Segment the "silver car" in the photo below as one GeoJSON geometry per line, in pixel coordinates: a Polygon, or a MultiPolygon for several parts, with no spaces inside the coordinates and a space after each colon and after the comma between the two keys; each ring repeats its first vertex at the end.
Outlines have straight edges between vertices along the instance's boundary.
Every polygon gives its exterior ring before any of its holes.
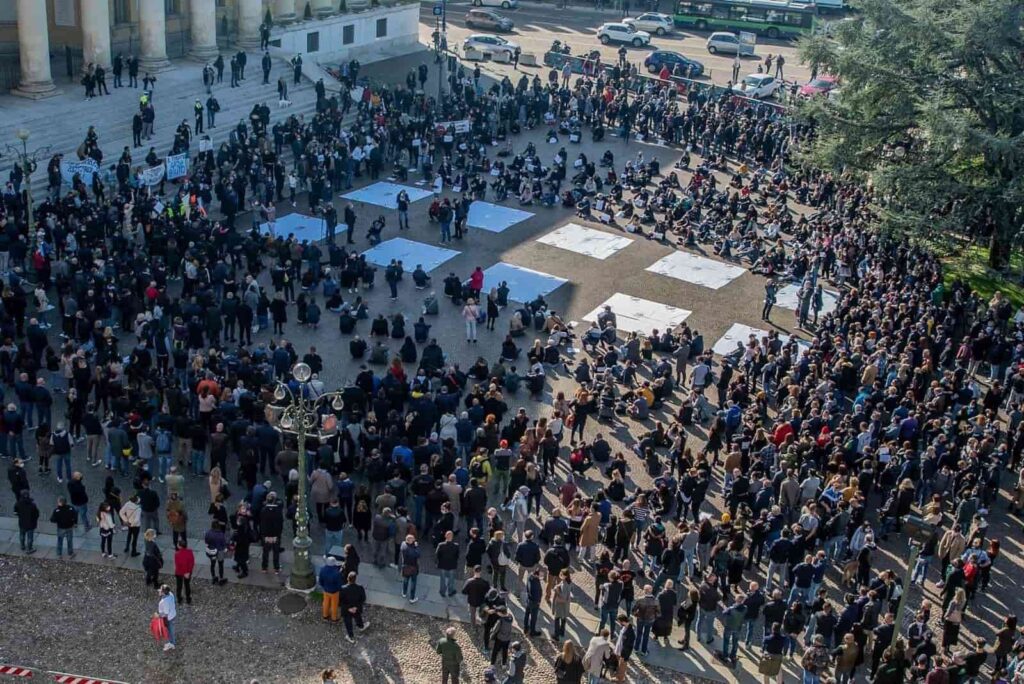
{"type": "Polygon", "coordinates": [[[714,32],[708,38],[706,42],[706,46],[709,53],[714,54],[720,53],[727,54],[753,55],[755,46],[751,43],[742,42],[737,35],[729,32],[714,32]]]}
{"type": "Polygon", "coordinates": [[[501,53],[506,53],[511,57],[520,46],[496,35],[488,34],[472,34],[463,41],[463,50],[475,50],[485,54],[495,55],[501,53]]]}

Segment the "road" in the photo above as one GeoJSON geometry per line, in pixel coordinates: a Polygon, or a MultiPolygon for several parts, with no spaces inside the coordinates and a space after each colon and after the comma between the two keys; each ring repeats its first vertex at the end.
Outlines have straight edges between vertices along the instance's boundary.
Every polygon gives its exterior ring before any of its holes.
{"type": "MultiPolygon", "coordinates": [[[[617,61],[619,45],[602,46],[595,35],[600,24],[619,19],[618,13],[575,7],[560,9],[553,4],[521,3],[518,9],[503,10],[492,8],[513,20],[516,29],[503,37],[520,45],[524,53],[536,53],[539,63],[555,38],[568,43],[576,54],[598,48],[606,61],[617,61]]],[[[705,78],[724,85],[730,78],[733,56],[708,54],[705,45],[708,32],[678,30],[665,37],[654,37],[651,47],[639,48],[628,47],[630,62],[641,63],[646,55],[656,49],[671,50],[700,61],[705,65],[705,78]]],[[[755,57],[744,59],[744,74],[756,72],[757,63],[769,54],[784,54],[786,61],[784,78],[802,83],[809,79],[810,69],[799,63],[795,42],[759,37],[755,57]]],[[[471,2],[447,2],[447,29],[449,46],[460,45],[469,34],[486,32],[466,28],[464,18],[471,2]]],[[[419,40],[431,46],[437,18],[432,14],[433,2],[422,2],[419,40]]],[[[488,64],[497,73],[512,72],[511,67],[497,64],[488,64]]]]}

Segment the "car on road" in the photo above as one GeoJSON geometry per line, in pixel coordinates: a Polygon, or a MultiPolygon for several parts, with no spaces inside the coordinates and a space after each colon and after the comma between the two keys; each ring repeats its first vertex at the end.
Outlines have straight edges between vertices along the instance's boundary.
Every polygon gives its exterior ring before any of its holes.
{"type": "Polygon", "coordinates": [[[513,9],[518,7],[518,0],[472,0],[472,5],[478,7],[499,7],[503,9],[513,9]]]}
{"type": "Polygon", "coordinates": [[[756,73],[745,76],[742,81],[732,86],[732,91],[742,96],[758,99],[765,99],[775,96],[778,90],[784,87],[783,81],[770,75],[762,73],[756,73]]]}
{"type": "Polygon", "coordinates": [[[714,54],[720,53],[727,54],[754,55],[754,44],[741,41],[737,35],[729,32],[714,32],[708,38],[706,42],[706,47],[709,53],[714,54]]]}
{"type": "Polygon", "coordinates": [[[607,44],[615,42],[633,45],[635,47],[641,47],[650,44],[651,39],[651,35],[644,31],[639,31],[624,23],[605,23],[597,29],[597,36],[602,44],[607,44]]]}
{"type": "Polygon", "coordinates": [[[513,30],[514,26],[514,22],[510,19],[492,10],[484,9],[470,9],[465,16],[465,22],[467,27],[477,29],[508,32],[513,30]]]}
{"type": "Polygon", "coordinates": [[[672,19],[669,15],[655,12],[648,12],[640,15],[634,18],[626,18],[621,22],[636,29],[660,36],[663,36],[674,30],[674,23],[672,19]]]}
{"type": "Polygon", "coordinates": [[[491,34],[472,34],[463,41],[463,50],[475,50],[485,54],[493,55],[507,53],[510,58],[520,46],[499,36],[491,34]]]}
{"type": "Polygon", "coordinates": [[[835,76],[829,75],[824,75],[810,80],[801,87],[798,92],[801,97],[810,97],[818,95],[829,95],[838,85],[838,80],[835,76]]]}
{"type": "Polygon", "coordinates": [[[695,78],[702,76],[704,72],[704,65],[698,61],[672,51],[657,50],[646,57],[644,65],[648,72],[655,74],[659,73],[663,66],[667,66],[670,72],[675,73],[676,64],[680,67],[679,71],[684,77],[695,78]]]}

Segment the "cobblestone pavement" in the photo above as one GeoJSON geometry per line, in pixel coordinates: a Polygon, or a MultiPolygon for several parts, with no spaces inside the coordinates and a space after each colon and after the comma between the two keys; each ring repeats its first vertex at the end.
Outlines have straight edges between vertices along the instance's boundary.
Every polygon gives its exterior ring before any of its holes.
{"type": "MultiPolygon", "coordinates": [[[[214,588],[197,581],[193,604],[179,606],[178,649],[164,654],[148,632],[148,623],[156,604],[156,591],[144,586],[140,573],[115,568],[98,574],[91,566],[57,561],[0,556],[0,582],[4,587],[5,629],[0,632],[0,663],[150,684],[192,683],[213,684],[240,684],[256,677],[261,684],[314,684],[322,668],[335,668],[340,683],[439,682],[440,662],[432,647],[449,623],[395,610],[371,607],[365,614],[371,627],[352,644],[344,642],[342,628],[323,623],[314,607],[288,618],[275,609],[279,591],[236,584],[214,588]]],[[[462,682],[480,682],[488,662],[470,625],[455,624],[465,660],[462,682]]],[[[546,639],[528,642],[528,682],[552,682],[553,646],[546,639]]],[[[636,672],[628,681],[703,684],[707,681],[656,669],[636,672]]]]}

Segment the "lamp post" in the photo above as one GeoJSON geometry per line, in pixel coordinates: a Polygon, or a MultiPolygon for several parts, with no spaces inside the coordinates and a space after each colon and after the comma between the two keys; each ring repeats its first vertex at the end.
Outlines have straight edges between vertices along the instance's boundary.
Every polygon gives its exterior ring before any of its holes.
{"type": "Polygon", "coordinates": [[[891,644],[895,645],[901,634],[907,597],[910,591],[911,581],[914,568],[919,557],[923,546],[930,536],[936,533],[936,528],[919,517],[912,515],[907,515],[902,519],[903,529],[908,536],[909,556],[903,579],[903,591],[899,599],[894,622],[894,630],[891,644]]]}
{"type": "Polygon", "coordinates": [[[34,245],[33,216],[33,205],[31,187],[31,176],[37,168],[39,158],[50,155],[51,145],[44,145],[29,152],[28,143],[31,133],[28,128],[21,128],[16,131],[16,136],[21,142],[20,147],[9,143],[4,146],[7,154],[16,157],[22,170],[26,196],[27,222],[31,237],[34,245]]]}
{"type": "Polygon", "coordinates": [[[321,418],[320,409],[328,405],[335,411],[341,411],[345,406],[340,392],[331,392],[312,397],[308,396],[312,374],[311,368],[305,363],[299,362],[292,368],[292,376],[299,385],[298,392],[294,392],[286,383],[278,382],[274,393],[275,407],[281,410],[277,427],[280,432],[295,435],[298,441],[298,470],[299,474],[298,493],[299,499],[296,511],[296,534],[293,540],[293,561],[287,585],[293,591],[308,592],[316,586],[316,580],[309,552],[312,542],[309,533],[309,517],[307,503],[307,460],[305,444],[308,436],[313,433],[321,440],[337,431],[337,424],[325,426],[321,418]]]}

